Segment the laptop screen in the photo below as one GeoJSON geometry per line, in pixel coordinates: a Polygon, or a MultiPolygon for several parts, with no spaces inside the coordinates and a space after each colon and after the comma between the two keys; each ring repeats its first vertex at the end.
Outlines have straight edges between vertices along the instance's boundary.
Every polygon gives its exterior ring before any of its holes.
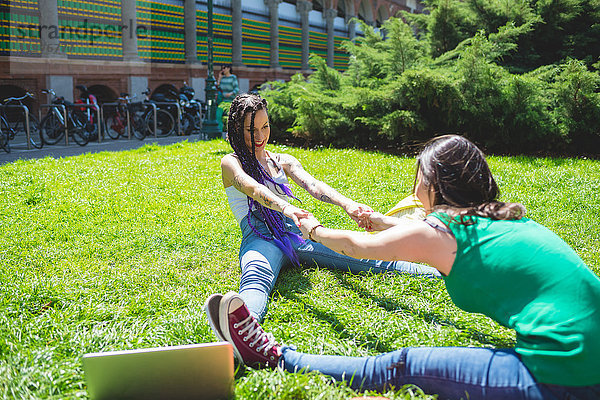
{"type": "Polygon", "coordinates": [[[233,349],[228,342],[210,343],[95,353],[85,354],[82,359],[85,377],[90,398],[94,400],[116,399],[225,399],[233,397],[234,375],[233,349]]]}

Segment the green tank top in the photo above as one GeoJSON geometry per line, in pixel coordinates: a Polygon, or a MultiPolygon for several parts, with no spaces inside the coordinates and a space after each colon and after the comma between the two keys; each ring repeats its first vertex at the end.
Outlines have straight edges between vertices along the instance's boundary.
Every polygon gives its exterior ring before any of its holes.
{"type": "Polygon", "coordinates": [[[444,278],[448,293],[456,305],[466,311],[484,314],[504,326],[516,330],[516,351],[538,382],[568,386],[583,386],[600,384],[600,278],[588,268],[574,250],[550,230],[529,219],[505,221],[471,216],[474,225],[464,225],[453,222],[447,214],[437,213],[430,214],[444,222],[455,236],[457,243],[457,254],[450,273],[444,278]]]}

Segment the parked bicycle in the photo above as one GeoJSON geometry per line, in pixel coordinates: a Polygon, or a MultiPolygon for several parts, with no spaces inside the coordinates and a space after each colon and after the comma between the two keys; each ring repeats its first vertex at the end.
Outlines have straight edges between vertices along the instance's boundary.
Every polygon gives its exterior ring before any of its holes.
{"type": "Polygon", "coordinates": [[[184,84],[179,91],[179,102],[183,114],[189,116],[190,122],[189,126],[184,129],[184,125],[182,123],[182,131],[187,135],[191,134],[191,133],[200,131],[202,127],[202,103],[198,100],[194,99],[195,94],[195,90],[184,82],[184,84]]]}
{"type": "MultiPolygon", "coordinates": [[[[152,97],[153,100],[160,103],[159,107],[167,111],[173,118],[175,122],[179,122],[179,126],[174,129],[180,128],[183,135],[189,135],[193,132],[201,129],[202,123],[201,105],[197,100],[193,99],[195,92],[193,88],[184,83],[178,92],[171,90],[168,91],[168,95],[161,93],[155,93],[152,97]],[[176,103],[179,105],[179,111],[178,109],[176,103]],[[173,103],[172,105],[164,103],[173,103]]],[[[168,134],[173,134],[174,130],[168,134]]]]}
{"type": "Polygon", "coordinates": [[[50,107],[47,113],[42,119],[40,125],[40,135],[46,144],[53,145],[59,142],[65,136],[65,130],[67,130],[69,135],[78,145],[83,146],[89,142],[91,137],[88,127],[89,122],[85,113],[78,109],[73,108],[73,103],[66,100],[61,96],[57,96],[53,89],[42,90],[42,93],[47,93],[51,94],[53,98],[51,103],[57,107],[50,107]],[[64,106],[66,110],[66,120],[64,115],[60,106],[64,106]]]}
{"type": "MultiPolygon", "coordinates": [[[[32,114],[24,103],[25,99],[34,97],[32,93],[27,93],[21,97],[11,97],[4,100],[1,108],[0,106],[0,114],[4,120],[5,124],[2,128],[6,135],[6,141],[13,140],[18,133],[22,133],[27,135],[27,123],[26,119],[28,116],[29,130],[29,143],[35,148],[42,148],[43,144],[39,128],[39,122],[33,113],[32,114]]],[[[11,148],[8,144],[5,150],[11,148]]]]}
{"type": "MultiPolygon", "coordinates": [[[[113,139],[117,139],[121,136],[127,137],[129,136],[127,116],[128,106],[130,100],[127,93],[121,93],[121,97],[117,98],[118,104],[112,108],[104,108],[104,126],[107,136],[113,139]]],[[[103,107],[107,107],[106,103],[103,107]]]]}
{"type": "MultiPolygon", "coordinates": [[[[99,130],[98,121],[97,122],[98,116],[95,109],[88,107],[82,107],[78,109],[86,115],[86,121],[85,130],[87,131],[90,141],[98,138],[97,134],[99,130]]],[[[98,106],[97,98],[91,93],[85,85],[77,85],[76,87],[80,92],[79,99],[75,100],[75,104],[82,104],[93,105],[98,106]]]]}
{"type": "Polygon", "coordinates": [[[142,140],[149,134],[149,129],[148,124],[154,116],[149,114],[153,112],[148,106],[150,113],[146,108],[142,102],[137,102],[133,103],[127,93],[121,93],[121,97],[118,98],[118,104],[112,108],[107,108],[108,112],[104,121],[106,133],[112,139],[117,139],[121,136],[125,137],[129,137],[129,129],[131,129],[132,133],[137,139],[142,140]],[[127,119],[129,115],[129,124],[127,119]]]}
{"type": "Polygon", "coordinates": [[[5,152],[10,153],[11,149],[10,148],[10,144],[9,139],[10,135],[9,133],[11,128],[10,128],[8,123],[4,117],[0,115],[0,148],[2,148],[5,152]]]}
{"type": "MultiPolygon", "coordinates": [[[[157,108],[156,113],[156,136],[163,137],[168,136],[174,132],[175,128],[175,120],[173,116],[173,112],[177,115],[176,107],[175,105],[162,108],[163,106],[156,105],[157,108]]],[[[145,121],[147,118],[148,134],[153,135],[155,134],[154,129],[154,115],[152,107],[148,105],[145,115],[145,121]]],[[[142,93],[147,97],[143,104],[149,105],[153,103],[165,101],[164,95],[157,95],[150,97],[151,90],[149,88],[142,93]]]]}

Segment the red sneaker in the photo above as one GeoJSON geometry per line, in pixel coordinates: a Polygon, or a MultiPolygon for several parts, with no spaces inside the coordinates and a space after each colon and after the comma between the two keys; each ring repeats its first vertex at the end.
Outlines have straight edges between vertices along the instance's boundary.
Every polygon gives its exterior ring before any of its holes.
{"type": "Polygon", "coordinates": [[[240,296],[234,292],[229,292],[221,298],[219,313],[219,319],[220,329],[225,339],[233,345],[234,353],[237,359],[247,365],[255,368],[266,367],[276,368],[280,355],[280,346],[275,340],[272,334],[265,332],[256,320],[250,313],[240,296]]]}

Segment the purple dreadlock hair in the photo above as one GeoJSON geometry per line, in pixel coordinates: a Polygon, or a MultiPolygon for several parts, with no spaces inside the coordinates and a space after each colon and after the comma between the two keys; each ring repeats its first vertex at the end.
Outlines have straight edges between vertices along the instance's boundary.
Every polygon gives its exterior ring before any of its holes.
{"type": "MultiPolygon", "coordinates": [[[[245,172],[259,183],[263,185],[270,181],[277,191],[290,197],[297,199],[287,185],[275,182],[259,162],[255,154],[254,129],[254,120],[257,111],[263,109],[267,112],[267,101],[258,95],[254,94],[241,94],[234,99],[230,107],[227,125],[227,137],[245,172]],[[252,146],[251,152],[247,147],[244,138],[244,119],[249,112],[251,116],[250,130],[252,146]]],[[[248,196],[248,223],[255,234],[265,240],[272,240],[288,257],[294,264],[299,265],[299,260],[294,250],[290,240],[300,243],[304,242],[302,238],[295,233],[287,231],[282,214],[262,205],[248,196]],[[250,216],[254,207],[261,216],[271,232],[273,237],[268,237],[260,233],[252,224],[250,216]]]]}

